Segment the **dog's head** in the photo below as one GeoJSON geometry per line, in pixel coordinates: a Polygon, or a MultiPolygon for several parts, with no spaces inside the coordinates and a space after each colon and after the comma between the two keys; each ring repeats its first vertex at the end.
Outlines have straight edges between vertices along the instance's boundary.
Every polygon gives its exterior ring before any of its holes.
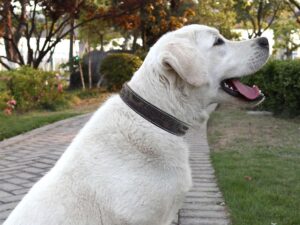
{"type": "Polygon", "coordinates": [[[216,102],[233,102],[249,104],[257,104],[264,99],[263,95],[257,86],[250,87],[241,83],[239,78],[253,73],[260,69],[266,62],[269,56],[269,44],[267,39],[263,37],[245,41],[230,41],[225,39],[216,29],[201,25],[190,25],[166,34],[153,46],[149,54],[155,61],[166,78],[168,83],[174,86],[179,85],[181,90],[184,90],[186,96],[201,100],[206,105],[216,102]]]}

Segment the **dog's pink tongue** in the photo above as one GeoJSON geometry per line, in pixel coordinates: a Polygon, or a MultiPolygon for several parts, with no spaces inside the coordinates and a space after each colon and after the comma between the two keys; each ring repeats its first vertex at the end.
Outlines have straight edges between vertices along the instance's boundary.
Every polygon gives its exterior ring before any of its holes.
{"type": "Polygon", "coordinates": [[[256,86],[251,87],[243,84],[238,80],[236,79],[232,80],[231,81],[234,86],[238,91],[241,94],[246,98],[250,100],[254,100],[255,99],[259,96],[260,96],[259,88],[256,86]]]}

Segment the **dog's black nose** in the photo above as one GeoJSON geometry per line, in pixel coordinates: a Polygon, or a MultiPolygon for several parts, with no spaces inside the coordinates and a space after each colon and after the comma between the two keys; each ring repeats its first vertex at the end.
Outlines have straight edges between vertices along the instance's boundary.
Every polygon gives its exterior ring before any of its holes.
{"type": "Polygon", "coordinates": [[[269,44],[268,39],[264,37],[261,37],[257,39],[257,42],[259,46],[263,48],[267,48],[268,49],[269,48],[269,44]]]}

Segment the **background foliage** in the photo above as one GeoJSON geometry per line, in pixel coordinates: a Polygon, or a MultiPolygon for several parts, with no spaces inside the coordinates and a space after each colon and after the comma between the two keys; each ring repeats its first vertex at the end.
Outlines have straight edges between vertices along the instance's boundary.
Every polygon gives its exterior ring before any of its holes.
{"type": "Polygon", "coordinates": [[[48,72],[34,69],[30,67],[22,67],[12,71],[2,72],[1,76],[8,78],[7,85],[7,91],[1,93],[6,93],[6,98],[14,99],[17,103],[15,108],[19,111],[27,111],[37,109],[43,109],[54,110],[60,107],[62,107],[68,104],[66,97],[60,88],[61,82],[55,74],[54,72],[48,72]]]}
{"type": "Polygon", "coordinates": [[[268,63],[258,72],[253,76],[246,77],[245,80],[252,84],[257,84],[264,93],[266,95],[266,99],[260,107],[260,108],[273,111],[275,114],[279,115],[292,117],[300,115],[300,60],[288,60],[284,61],[278,60],[273,60],[268,63]]]}
{"type": "MultiPolygon", "coordinates": [[[[42,61],[50,61],[56,46],[62,39],[70,39],[70,46],[69,63],[66,64],[69,69],[70,74],[79,70],[76,66],[72,50],[73,38],[80,38],[84,43],[87,54],[96,48],[104,52],[104,45],[114,38],[124,37],[124,43],[119,45],[123,51],[132,53],[144,58],[151,46],[165,33],[179,28],[187,24],[196,23],[204,24],[218,28],[225,37],[232,39],[240,39],[239,34],[232,32],[233,28],[248,30],[248,38],[260,37],[269,29],[273,29],[275,42],[274,48],[276,53],[281,53],[282,59],[291,59],[295,50],[300,46],[295,37],[299,32],[300,18],[300,5],[298,0],[227,0],[223,1],[205,0],[198,1],[190,0],[89,0],[64,1],[58,0],[53,1],[45,0],[28,1],[18,0],[2,0],[0,4],[0,36],[3,40],[3,46],[6,54],[0,54],[0,63],[7,69],[13,69],[25,65],[35,68],[39,67],[42,61]],[[21,51],[19,47],[21,38],[25,38],[28,52],[21,51]]],[[[261,72],[270,78],[258,78],[269,97],[263,105],[265,109],[272,110],[279,114],[299,115],[298,84],[293,84],[286,79],[291,79],[298,83],[297,72],[299,61],[289,62],[273,62],[267,65],[261,72]],[[293,90],[284,94],[289,88],[293,90]]],[[[45,81],[46,75],[38,70],[36,75],[25,76],[17,71],[12,71],[12,77],[9,89],[2,85],[4,80],[0,80],[0,108],[5,107],[7,101],[16,96],[20,101],[16,107],[20,110],[27,110],[31,107],[42,107],[52,109],[64,102],[63,98],[64,94],[53,92],[53,96],[40,96],[32,87],[29,82],[39,84],[38,90],[47,92],[47,88],[54,90],[56,84],[52,84],[50,77],[47,86],[40,84],[45,81]],[[22,102],[26,95],[27,100],[22,102]],[[52,105],[48,102],[57,102],[52,105]]],[[[137,66],[128,64],[131,74],[122,74],[119,69],[113,69],[112,62],[107,61],[108,67],[102,70],[106,72],[108,89],[112,90],[121,88],[121,83],[130,78],[137,66]]],[[[85,82],[89,81],[89,87],[92,88],[91,68],[89,60],[88,68],[83,66],[82,85],[84,90],[85,82]],[[88,80],[84,76],[88,70],[88,80]]],[[[112,60],[124,63],[128,57],[124,55],[112,60]]],[[[22,69],[27,73],[30,68],[22,69]]]]}
{"type": "Polygon", "coordinates": [[[107,83],[106,85],[107,85],[108,90],[115,91],[121,89],[123,83],[129,80],[137,69],[141,66],[142,62],[142,60],[137,56],[131,54],[123,53],[115,53],[117,54],[112,54],[106,57],[103,61],[100,69],[107,83]]]}

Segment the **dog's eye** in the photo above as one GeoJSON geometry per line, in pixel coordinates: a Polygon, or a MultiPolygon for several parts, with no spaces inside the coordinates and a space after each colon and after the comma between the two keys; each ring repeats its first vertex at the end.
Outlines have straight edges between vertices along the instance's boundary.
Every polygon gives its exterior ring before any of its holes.
{"type": "Polygon", "coordinates": [[[214,43],[213,46],[216,46],[221,45],[225,43],[223,39],[219,38],[217,38],[214,43]]]}

